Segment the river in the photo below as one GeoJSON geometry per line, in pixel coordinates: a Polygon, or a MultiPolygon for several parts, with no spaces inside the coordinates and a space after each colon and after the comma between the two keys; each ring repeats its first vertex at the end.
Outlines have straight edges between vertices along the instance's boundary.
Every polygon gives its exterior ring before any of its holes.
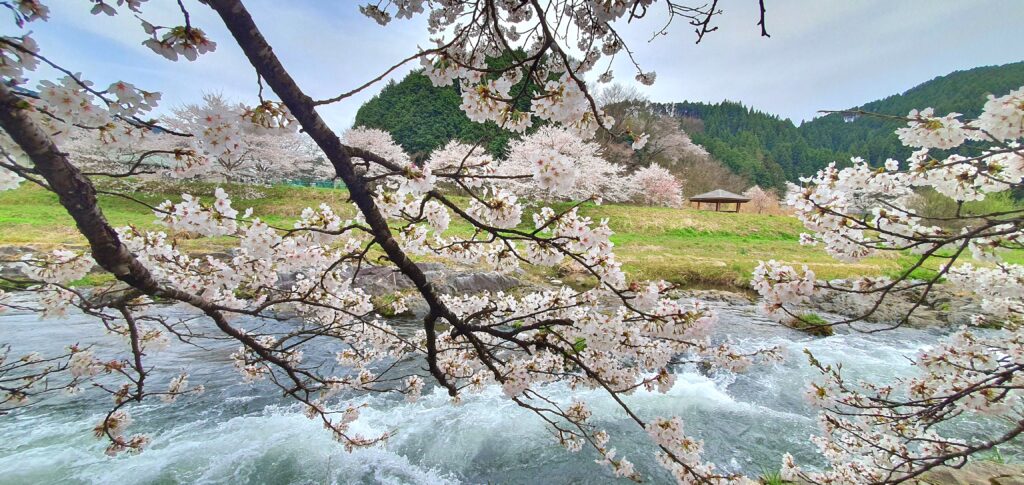
{"type": "MultiPolygon", "coordinates": [[[[167,405],[156,400],[131,407],[134,421],[129,433],[147,432],[153,441],[143,454],[105,457],[105,443],[93,437],[92,430],[109,406],[109,398],[94,391],[50,398],[28,409],[0,417],[0,483],[80,483],[91,484],[250,483],[603,483],[611,480],[610,474],[594,462],[596,455],[586,450],[573,455],[559,447],[539,419],[504,398],[496,385],[454,407],[443,392],[426,390],[422,399],[411,404],[396,396],[352,396],[351,400],[368,404],[353,429],[369,435],[388,430],[398,432],[384,445],[347,453],[318,425],[268,385],[242,383],[227,357],[237,347],[229,341],[207,342],[205,350],[177,344],[147,360],[165,371],[150,378],[165,385],[170,375],[186,369],[192,384],[205,384],[206,393],[167,405]]],[[[842,362],[848,376],[884,381],[913,371],[907,359],[942,336],[942,330],[901,329],[875,334],[841,334],[819,339],[776,326],[757,315],[753,306],[712,306],[720,313],[715,339],[731,338],[742,346],[785,345],[788,358],[780,364],[754,367],[744,374],[716,373],[706,377],[694,369],[679,369],[677,384],[666,394],[639,392],[624,399],[643,417],[680,415],[688,433],[705,440],[706,457],[723,468],[758,475],[763,469],[777,469],[783,450],[789,450],[803,463],[821,463],[808,439],[816,430],[814,411],[804,402],[803,388],[813,375],[802,352],[807,347],[823,362],[842,362]]],[[[0,314],[0,341],[12,344],[16,356],[21,351],[57,352],[69,343],[93,344],[98,356],[113,356],[122,344],[120,338],[104,334],[98,322],[74,312],[62,320],[41,320],[34,314],[10,310],[0,314]]],[[[611,433],[619,455],[633,460],[651,483],[669,481],[651,457],[652,446],[644,434],[600,391],[585,391],[584,398],[593,404],[595,422],[611,433]]],[[[967,420],[957,424],[956,434],[967,437],[984,433],[984,424],[967,420]]],[[[546,394],[567,402],[571,394],[563,386],[545,388],[546,394]]],[[[180,307],[166,307],[166,313],[184,312],[180,307]]],[[[1018,454],[1021,450],[1009,448],[1002,453],[1018,454]]],[[[396,325],[415,326],[411,320],[396,325]]]]}

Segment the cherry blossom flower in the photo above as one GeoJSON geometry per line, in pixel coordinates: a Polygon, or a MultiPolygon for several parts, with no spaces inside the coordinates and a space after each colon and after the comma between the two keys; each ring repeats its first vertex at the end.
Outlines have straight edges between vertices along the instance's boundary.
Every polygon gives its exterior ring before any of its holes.
{"type": "Polygon", "coordinates": [[[636,80],[642,84],[650,86],[654,84],[656,77],[656,73],[652,71],[653,72],[641,73],[636,75],[636,80]]]}
{"type": "Polygon", "coordinates": [[[170,28],[158,27],[143,21],[143,27],[147,34],[151,34],[151,38],[143,42],[145,46],[169,60],[176,61],[180,55],[191,61],[195,61],[200,55],[215,51],[216,43],[209,39],[201,29],[194,27],[179,26],[170,28]],[[161,31],[165,32],[159,36],[161,31]]]}
{"type": "Polygon", "coordinates": [[[68,364],[70,372],[73,376],[79,377],[86,376],[94,376],[100,373],[104,368],[101,362],[96,360],[92,351],[88,350],[82,350],[72,349],[72,354],[68,364]]]}
{"type": "Polygon", "coordinates": [[[646,146],[650,136],[645,133],[640,135],[636,137],[631,146],[633,150],[642,150],[646,146]]]}
{"type": "Polygon", "coordinates": [[[49,14],[49,8],[37,0],[16,0],[15,4],[18,10],[25,20],[29,22],[37,20],[48,20],[49,14]]]}
{"type": "Polygon", "coordinates": [[[20,269],[29,279],[51,283],[66,283],[83,278],[96,264],[90,255],[67,250],[58,249],[47,255],[38,258],[32,254],[22,255],[20,269]]]}
{"type": "Polygon", "coordinates": [[[957,119],[960,115],[959,113],[950,113],[940,118],[934,116],[934,110],[930,108],[921,111],[913,110],[908,115],[909,120],[907,128],[901,128],[895,131],[905,146],[942,149],[954,148],[962,144],[969,137],[962,122],[957,119]]]}
{"type": "Polygon", "coordinates": [[[1024,86],[1000,97],[989,95],[979,119],[969,124],[973,127],[980,129],[985,134],[985,138],[991,137],[997,141],[1011,141],[1024,137],[1024,86]]]}
{"type": "Polygon", "coordinates": [[[767,262],[761,261],[754,270],[751,282],[752,288],[760,294],[761,298],[759,308],[767,315],[780,321],[789,318],[784,309],[784,305],[798,305],[817,293],[815,273],[804,266],[802,272],[798,272],[793,268],[772,260],[767,262]]]}
{"type": "Polygon", "coordinates": [[[27,34],[20,37],[3,37],[4,41],[14,44],[18,48],[14,48],[5,43],[0,43],[0,76],[10,79],[17,83],[24,82],[24,71],[34,71],[38,65],[38,59],[34,54],[38,53],[39,49],[38,45],[30,35],[27,34]]]}

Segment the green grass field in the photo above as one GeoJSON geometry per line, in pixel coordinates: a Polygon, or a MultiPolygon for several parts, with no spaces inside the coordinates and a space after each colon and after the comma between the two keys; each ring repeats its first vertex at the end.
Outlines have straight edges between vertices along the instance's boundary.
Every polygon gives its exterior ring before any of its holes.
{"type": "MultiPolygon", "coordinates": [[[[820,248],[800,246],[797,240],[803,226],[793,217],[605,204],[600,206],[589,204],[580,209],[583,214],[596,219],[609,218],[619,258],[632,279],[662,279],[690,286],[721,287],[744,287],[758,260],[773,259],[795,264],[804,262],[822,278],[841,278],[859,275],[895,274],[913,262],[912,256],[897,255],[869,258],[857,263],[845,263],[834,260],[820,248]]],[[[19,189],[0,193],[0,245],[29,245],[43,248],[84,245],[84,241],[54,195],[32,184],[23,184],[19,189]]],[[[326,203],[342,214],[351,215],[355,212],[344,190],[285,186],[255,188],[259,196],[243,199],[235,195],[255,189],[225,185],[239,211],[252,206],[255,215],[276,226],[289,226],[303,208],[326,203]]],[[[157,228],[151,211],[139,203],[120,197],[102,195],[100,199],[103,211],[114,226],[130,224],[143,228],[157,228]]],[[[177,201],[183,191],[209,199],[216,185],[211,184],[150,182],[131,195],[153,206],[168,199],[177,201]]],[[[183,240],[178,244],[187,251],[212,251],[230,245],[228,238],[183,240]]],[[[451,232],[470,233],[469,225],[453,220],[451,232]]],[[[553,277],[558,275],[553,271],[533,272],[534,277],[553,277]]],[[[1015,254],[1011,259],[1024,261],[1024,255],[1015,254]]]]}

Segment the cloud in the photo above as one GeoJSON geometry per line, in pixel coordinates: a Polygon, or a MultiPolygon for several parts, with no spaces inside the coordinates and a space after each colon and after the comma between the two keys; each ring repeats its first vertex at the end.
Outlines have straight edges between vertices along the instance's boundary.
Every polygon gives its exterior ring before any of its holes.
{"type": "MultiPolygon", "coordinates": [[[[258,90],[255,72],[214,11],[203,5],[190,5],[190,21],[217,43],[217,49],[193,62],[182,60],[173,63],[157,55],[141,44],[147,37],[136,18],[125,12],[113,17],[89,15],[87,5],[69,5],[52,8],[52,21],[32,24],[35,36],[46,54],[62,65],[102,86],[117,80],[127,80],[144,89],[163,92],[163,108],[197,101],[204,92],[219,92],[234,100],[254,102],[258,90]]],[[[260,0],[247,2],[253,17],[283,63],[307,93],[314,98],[335,96],[371,80],[428,42],[425,18],[395,22],[384,28],[360,14],[354,4],[349,2],[282,5],[280,1],[260,0]]],[[[351,125],[358,107],[380,89],[378,85],[341,103],[320,108],[321,114],[332,128],[343,129],[351,125]]],[[[181,13],[174,2],[146,2],[143,17],[157,25],[180,25],[181,13]]],[[[384,80],[403,77],[415,64],[397,71],[384,80]]],[[[49,77],[55,73],[44,71],[42,76],[49,77]]]]}
{"type": "MultiPolygon", "coordinates": [[[[759,37],[757,3],[726,5],[724,14],[715,20],[720,30],[707,35],[701,45],[694,45],[693,28],[682,22],[672,26],[672,35],[647,44],[651,29],[666,17],[629,27],[634,50],[644,68],[658,71],[658,83],[646,89],[652,99],[660,101],[683,100],[717,102],[727,98],[796,120],[812,119],[817,110],[850,107],[906,90],[933,77],[959,69],[1023,60],[1018,47],[1024,40],[1024,30],[1017,25],[1024,11],[1024,4],[1017,2],[937,2],[924,0],[839,2],[778,0],[768,1],[767,25],[771,38],[759,37]]],[[[628,63],[621,59],[613,66],[620,79],[629,80],[633,77],[628,63]]]]}

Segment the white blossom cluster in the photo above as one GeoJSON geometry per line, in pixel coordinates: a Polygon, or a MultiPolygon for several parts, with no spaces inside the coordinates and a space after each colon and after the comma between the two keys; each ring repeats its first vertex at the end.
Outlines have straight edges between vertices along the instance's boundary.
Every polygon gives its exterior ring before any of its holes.
{"type": "MultiPolygon", "coordinates": [[[[610,82],[613,78],[611,59],[624,50],[624,42],[614,28],[614,24],[642,17],[654,0],[631,0],[608,2],[576,1],[558,1],[548,7],[505,1],[490,3],[482,7],[475,2],[459,1],[431,2],[422,1],[372,2],[360,7],[362,13],[384,26],[396,18],[410,18],[418,14],[426,14],[436,48],[423,50],[420,60],[426,74],[436,86],[459,85],[463,99],[462,108],[472,120],[480,122],[492,121],[508,130],[521,133],[541,121],[553,122],[573,130],[584,138],[590,138],[598,127],[609,127],[613,120],[600,109],[586,92],[583,77],[605,59],[609,65],[598,75],[600,82],[610,82]],[[488,63],[495,59],[512,60],[512,66],[496,69],[488,63]],[[576,41],[571,47],[580,53],[569,56],[558,44],[571,42],[576,41]],[[526,88],[527,82],[539,87],[534,93],[526,88]],[[557,21],[553,21],[551,11],[557,11],[557,21]]],[[[637,66],[636,80],[646,85],[654,84],[656,73],[643,71],[637,66]]],[[[639,139],[634,149],[642,149],[645,139],[639,139]]]]}
{"type": "Polygon", "coordinates": [[[986,313],[981,318],[998,322],[1016,315],[1024,315],[1024,266],[1012,264],[1001,264],[994,268],[976,267],[970,264],[964,264],[950,269],[948,279],[950,283],[963,288],[968,288],[976,294],[982,297],[982,308],[986,313]]]}
{"type": "Polygon", "coordinates": [[[92,351],[88,350],[82,350],[72,349],[72,355],[68,363],[69,370],[72,375],[76,377],[89,376],[93,376],[97,375],[103,371],[104,367],[103,363],[96,359],[92,351]]]}
{"type": "Polygon", "coordinates": [[[967,139],[968,134],[964,129],[963,123],[957,119],[962,114],[958,113],[950,113],[942,117],[934,117],[934,109],[928,108],[920,111],[912,110],[907,117],[911,119],[906,128],[897,129],[896,133],[904,145],[912,147],[923,148],[948,149],[961,145],[967,139]]]}
{"type": "Polygon", "coordinates": [[[684,434],[682,421],[679,417],[665,418],[660,417],[648,423],[646,429],[653,441],[667,451],[657,451],[657,459],[662,466],[671,471],[678,484],[694,484],[703,483],[722,484],[753,485],[759,482],[749,478],[733,476],[700,480],[694,476],[711,477],[716,477],[715,465],[702,461],[703,441],[694,439],[684,434]]]}
{"type": "Polygon", "coordinates": [[[106,455],[113,456],[125,451],[138,452],[150,443],[150,439],[147,435],[141,434],[136,434],[126,437],[124,433],[129,426],[133,423],[133,419],[129,411],[124,409],[119,409],[110,413],[93,429],[97,437],[108,436],[112,443],[106,448],[106,455]]]}
{"type": "MultiPolygon", "coordinates": [[[[6,42],[0,42],[0,77],[6,78],[16,82],[25,82],[24,71],[34,71],[40,62],[34,54],[38,54],[40,48],[31,35],[27,34],[19,37],[0,37],[6,42]]],[[[47,17],[38,17],[44,19],[47,17]]]]}
{"type": "Polygon", "coordinates": [[[839,169],[833,164],[803,181],[804,186],[791,186],[788,201],[811,234],[802,237],[802,243],[822,243],[828,252],[841,260],[852,261],[885,251],[905,251],[921,255],[920,265],[936,261],[939,275],[928,281],[911,280],[909,271],[897,278],[862,278],[846,283],[820,283],[805,266],[803,273],[775,261],[759,264],[751,284],[762,296],[761,308],[773,315],[789,315],[809,297],[823,290],[845,292],[861,302],[868,315],[890,294],[928,292],[941,276],[955,290],[970,293],[980,299],[980,311],[971,318],[972,325],[999,328],[982,332],[966,326],[913,359],[919,373],[884,383],[846,381],[838,366],[823,364],[810,355],[811,364],[819,369],[823,378],[809,384],[807,399],[823,409],[820,418],[822,434],[812,439],[828,462],[827,471],[814,472],[801,469],[789,454],[784,457],[781,474],[786,479],[804,478],[816,483],[868,483],[899,480],[966,454],[975,443],[945,436],[941,423],[977,413],[1005,418],[1010,434],[1018,424],[1024,377],[1024,266],[1003,261],[1007,249],[1024,249],[1019,211],[975,215],[958,210],[954,218],[931,220],[914,210],[915,192],[927,188],[961,205],[1024,186],[1024,156],[1020,148],[1024,115],[1024,87],[999,97],[990,95],[978,119],[962,121],[960,113],[937,116],[932,109],[909,112],[907,126],[896,131],[903,144],[918,149],[903,163],[891,159],[877,169],[856,158],[851,167],[839,169]],[[951,152],[970,143],[969,156],[951,152]],[[968,255],[979,263],[960,263],[968,255]],[[959,227],[939,225],[954,219],[959,227]],[[940,158],[931,150],[949,150],[940,158]]]}
{"type": "Polygon", "coordinates": [[[682,182],[668,170],[656,164],[652,164],[636,171],[625,183],[638,192],[633,196],[647,205],[681,208],[685,202],[682,191],[682,182]]]}
{"type": "MultiPolygon", "coordinates": [[[[238,308],[273,297],[257,290],[263,287],[274,287],[280,273],[301,272],[304,276],[292,287],[279,290],[302,294],[319,285],[327,287],[317,289],[324,301],[354,307],[356,316],[370,311],[369,297],[357,289],[351,288],[349,279],[342,276],[347,266],[337,266],[320,280],[315,277],[332,266],[332,260],[357,249],[361,244],[357,232],[341,231],[342,227],[359,224],[355,221],[342,219],[328,206],[303,211],[289,237],[283,237],[279,230],[252,216],[251,209],[240,217],[224,190],[217,188],[212,205],[207,205],[189,194],[183,194],[181,203],[164,202],[157,209],[158,220],[176,233],[183,231],[208,237],[229,236],[238,238],[237,255],[227,261],[209,257],[196,259],[179,252],[165,234],[160,232],[142,232],[128,227],[118,231],[126,244],[159,278],[175,288],[218,301],[227,306],[238,308]],[[236,295],[240,288],[246,288],[258,296],[250,299],[239,299],[236,295]]],[[[341,323],[327,311],[313,305],[307,309],[312,317],[341,323]]]]}
{"type": "Polygon", "coordinates": [[[174,116],[166,119],[167,125],[179,131],[192,134],[191,147],[201,157],[181,160],[174,168],[177,176],[190,176],[208,172],[213,162],[219,162],[226,169],[233,169],[247,158],[260,159],[262,163],[279,164],[290,163],[280,159],[301,157],[295,146],[301,145],[300,140],[292,136],[297,124],[287,110],[276,103],[267,101],[253,108],[237,103],[231,103],[218,95],[206,95],[202,105],[190,105],[174,109],[174,116]]]}
{"type": "Polygon", "coordinates": [[[219,94],[206,94],[201,104],[189,104],[172,108],[172,115],[163,118],[160,123],[178,132],[194,135],[187,140],[171,135],[148,136],[150,141],[135,149],[168,150],[174,153],[172,163],[174,176],[183,177],[218,175],[230,180],[266,182],[284,179],[305,177],[330,178],[325,167],[314,162],[323,155],[309,138],[297,133],[295,121],[286,108],[273,101],[265,101],[254,107],[231,102],[219,94]]]}
{"type": "MultiPolygon", "coordinates": [[[[394,140],[391,134],[379,129],[360,127],[355,127],[345,132],[341,138],[346,145],[366,150],[395,164],[403,167],[412,165],[411,159],[394,140]]],[[[388,172],[387,169],[378,164],[362,162],[368,164],[366,176],[380,176],[388,172]]]]}
{"type": "MultiPolygon", "coordinates": [[[[424,165],[430,168],[432,172],[457,175],[461,184],[466,187],[472,189],[482,187],[487,181],[486,177],[497,174],[496,161],[483,147],[468,145],[457,140],[453,140],[443,147],[433,151],[424,165]]],[[[406,155],[402,152],[401,156],[396,159],[400,160],[406,155]]],[[[384,157],[390,160],[394,158],[384,157]]]]}
{"type": "Polygon", "coordinates": [[[171,61],[177,61],[179,55],[190,61],[195,61],[200,55],[215,51],[216,43],[208,39],[201,29],[194,27],[185,28],[180,26],[171,28],[158,27],[143,21],[143,30],[153,36],[142,44],[171,61]],[[165,30],[164,34],[160,35],[161,30],[165,30]]]}
{"type": "Polygon", "coordinates": [[[760,294],[759,308],[767,315],[780,321],[789,319],[784,305],[798,305],[805,302],[819,291],[816,286],[815,273],[804,266],[800,272],[789,266],[772,260],[767,262],[760,262],[752,274],[751,287],[760,294]]]}
{"type": "Polygon", "coordinates": [[[547,125],[530,134],[509,143],[505,159],[498,162],[496,173],[505,176],[519,176],[532,175],[532,178],[508,179],[501,184],[518,195],[536,200],[584,200],[597,197],[610,202],[619,202],[627,200],[635,193],[636,185],[625,172],[625,167],[606,161],[601,155],[600,146],[594,142],[585,141],[570,130],[547,125]]]}
{"type": "Polygon", "coordinates": [[[33,254],[23,254],[19,268],[24,275],[32,280],[55,284],[65,284],[83,278],[96,264],[90,255],[68,250],[58,249],[47,255],[39,257],[33,254]]]}
{"type": "Polygon", "coordinates": [[[106,143],[123,143],[133,136],[138,136],[139,130],[123,123],[115,123],[115,116],[132,117],[144,114],[155,108],[160,98],[160,94],[143,91],[124,81],[115,82],[102,92],[94,90],[90,81],[81,79],[81,75],[65,76],[57,84],[46,79],[39,82],[39,101],[36,106],[50,115],[49,121],[69,132],[73,125],[95,128],[106,143]],[[103,98],[100,104],[98,95],[111,94],[113,99],[103,98]]]}

